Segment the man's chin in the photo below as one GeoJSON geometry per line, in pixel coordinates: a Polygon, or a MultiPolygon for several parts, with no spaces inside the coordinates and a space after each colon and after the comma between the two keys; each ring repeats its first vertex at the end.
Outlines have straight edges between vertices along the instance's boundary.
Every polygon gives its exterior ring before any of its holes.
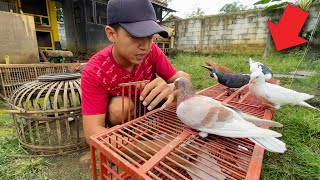
{"type": "Polygon", "coordinates": [[[134,64],[141,64],[143,61],[143,59],[136,59],[131,62],[134,64]]]}

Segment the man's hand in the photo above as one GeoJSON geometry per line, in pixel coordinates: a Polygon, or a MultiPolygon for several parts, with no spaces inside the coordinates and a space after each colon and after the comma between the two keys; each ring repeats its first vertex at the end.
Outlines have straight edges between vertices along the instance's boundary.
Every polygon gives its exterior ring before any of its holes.
{"type": "Polygon", "coordinates": [[[147,109],[150,111],[151,110],[161,101],[165,99],[166,99],[166,101],[162,106],[161,108],[163,109],[164,108],[169,104],[173,102],[175,97],[174,89],[174,85],[171,83],[172,84],[167,84],[162,78],[158,77],[149,83],[145,86],[143,91],[142,91],[140,96],[140,100],[143,101],[143,105],[146,106],[148,105],[147,109]]]}

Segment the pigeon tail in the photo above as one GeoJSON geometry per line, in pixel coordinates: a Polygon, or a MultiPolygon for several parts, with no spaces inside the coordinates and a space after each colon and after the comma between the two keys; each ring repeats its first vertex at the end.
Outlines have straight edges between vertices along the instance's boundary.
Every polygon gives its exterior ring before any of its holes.
{"type": "Polygon", "coordinates": [[[201,128],[197,128],[197,130],[210,134],[215,134],[221,136],[236,138],[241,138],[260,137],[280,137],[283,135],[279,133],[269,129],[259,128],[259,127],[243,130],[245,129],[239,130],[235,129],[231,127],[219,128],[214,129],[212,128],[207,128],[203,127],[201,128]]]}
{"type": "Polygon", "coordinates": [[[319,109],[313,106],[312,106],[309,104],[303,101],[299,101],[301,102],[295,103],[298,105],[310,108],[314,109],[319,110],[319,109]]]}
{"type": "Polygon", "coordinates": [[[282,127],[284,126],[280,123],[270,120],[258,118],[254,116],[244,113],[241,114],[241,115],[245,120],[250,122],[256,125],[256,126],[260,126],[277,127],[282,127]]]}
{"type": "Polygon", "coordinates": [[[302,101],[304,101],[310,99],[314,97],[314,95],[312,95],[305,93],[299,93],[298,97],[295,99],[302,101]]]}
{"type": "Polygon", "coordinates": [[[265,149],[271,152],[284,153],[287,149],[286,150],[286,145],[285,143],[281,141],[276,138],[270,137],[272,138],[248,138],[254,143],[259,145],[265,149]]]}

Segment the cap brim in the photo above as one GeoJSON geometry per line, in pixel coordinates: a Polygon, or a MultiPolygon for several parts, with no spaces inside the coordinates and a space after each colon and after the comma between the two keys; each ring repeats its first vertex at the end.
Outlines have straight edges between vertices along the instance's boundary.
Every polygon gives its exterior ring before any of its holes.
{"type": "Polygon", "coordinates": [[[143,37],[152,36],[150,35],[158,34],[164,38],[168,38],[169,37],[167,31],[165,31],[159,24],[152,20],[146,20],[148,21],[143,21],[131,23],[119,23],[125,30],[133,36],[136,37],[143,37]]]}

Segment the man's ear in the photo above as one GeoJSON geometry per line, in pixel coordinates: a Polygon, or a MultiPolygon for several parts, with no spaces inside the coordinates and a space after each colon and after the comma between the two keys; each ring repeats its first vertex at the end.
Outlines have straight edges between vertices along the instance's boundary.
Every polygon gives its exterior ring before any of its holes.
{"type": "Polygon", "coordinates": [[[110,42],[114,43],[115,41],[116,32],[115,29],[111,28],[113,27],[107,26],[105,28],[105,32],[110,42]]]}

